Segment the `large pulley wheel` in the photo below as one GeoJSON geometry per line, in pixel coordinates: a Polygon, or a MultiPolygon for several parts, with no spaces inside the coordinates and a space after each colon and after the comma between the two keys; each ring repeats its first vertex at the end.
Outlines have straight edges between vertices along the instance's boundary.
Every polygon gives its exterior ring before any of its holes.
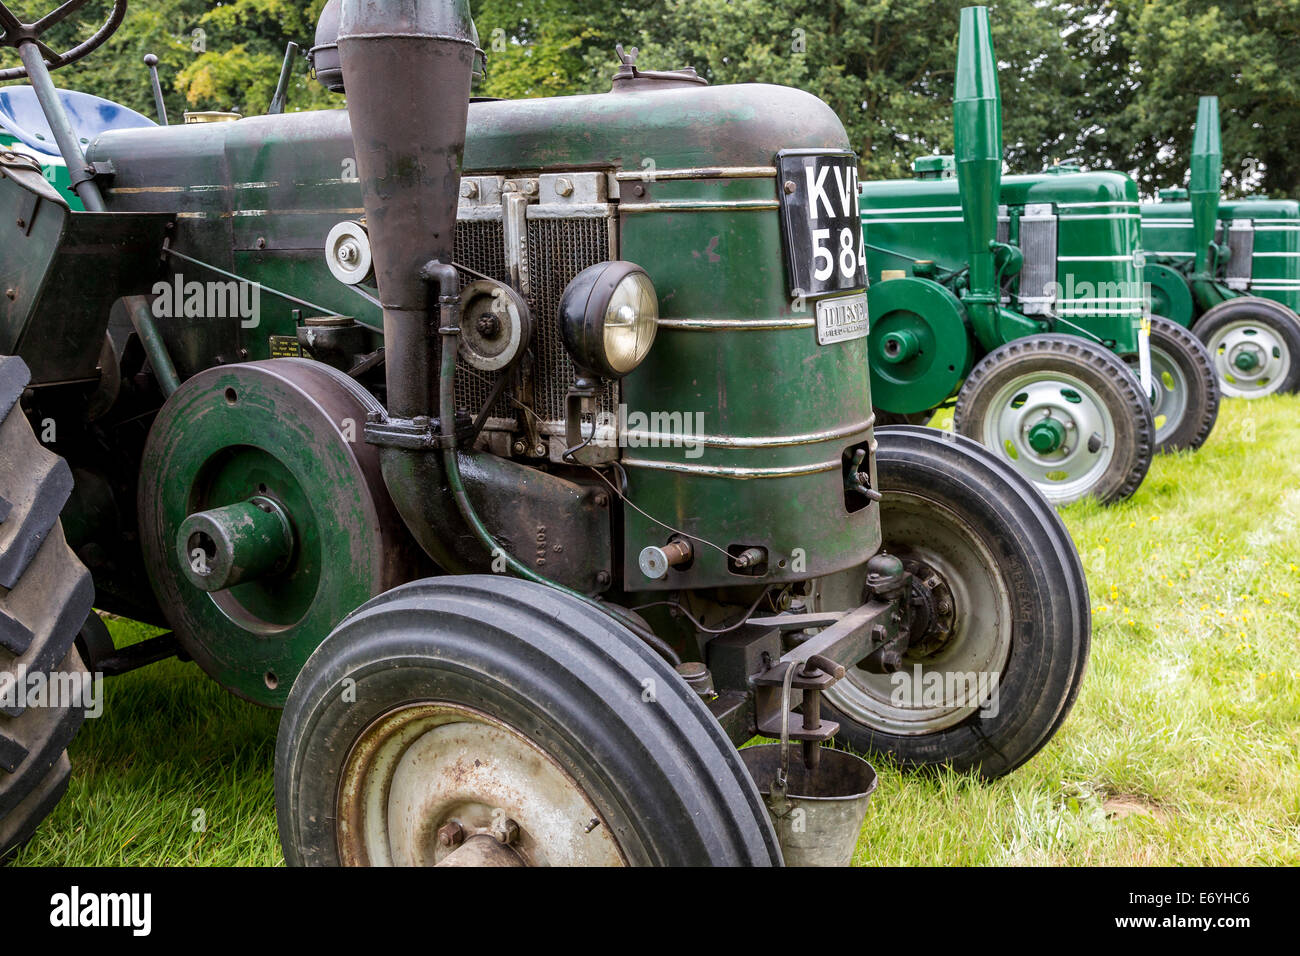
{"type": "Polygon", "coordinates": [[[766,809],[735,748],[699,698],[661,658],[610,617],[550,587],[497,575],[467,575],[420,580],[383,595],[349,616],[312,656],[293,688],[280,725],[276,757],[277,810],[282,844],[289,865],[772,865],[781,859],[766,809]]]}
{"type": "MultiPolygon", "coordinates": [[[[1079,555],[1058,515],[1026,479],[988,450],[964,438],[905,425],[878,430],[877,466],[884,551],[899,557],[911,575],[912,631],[899,668],[882,674],[855,667],[825,693],[826,706],[841,725],[840,737],[861,752],[886,751],[910,766],[947,766],[993,778],[1015,769],[1043,747],[1061,725],[1076,698],[1086,666],[1090,640],[1089,599],[1079,555]]],[[[863,569],[817,581],[815,599],[822,609],[843,610],[863,601],[863,569]]]]}
{"type": "Polygon", "coordinates": [[[1250,399],[1300,390],[1300,320],[1295,313],[1280,303],[1258,297],[1242,296],[1222,302],[1206,311],[1194,325],[1193,332],[1205,345],[1214,363],[1223,396],[1250,399]]]}
{"type": "MultiPolygon", "coordinates": [[[[1151,319],[1150,350],[1151,403],[1155,430],[1156,451],[1160,453],[1200,448],[1208,438],[1216,422],[1220,400],[1219,384],[1212,359],[1207,349],[1188,329],[1166,318],[1154,315],[1151,319]]],[[[1125,355],[1125,360],[1137,375],[1140,363],[1137,355],[1125,355]]]]}
{"type": "Polygon", "coordinates": [[[207,673],[236,694],[268,706],[282,706],[296,674],[316,646],[346,614],[373,597],[422,572],[414,546],[384,486],[376,448],[363,440],[367,415],[382,410],[373,397],[346,375],[319,363],[297,358],[211,368],[186,381],[168,400],[152,426],[140,469],[139,502],[142,544],[155,593],[182,646],[207,673]]]}
{"type": "Polygon", "coordinates": [[[1141,393],[1138,381],[1121,359],[1105,348],[1080,337],[1054,334],[1015,340],[996,349],[977,364],[959,393],[954,413],[954,430],[988,447],[1032,481],[1050,502],[1062,504],[1092,496],[1104,504],[1130,497],[1140,485],[1152,461],[1155,428],[1150,400],[1141,393]]]}
{"type": "Polygon", "coordinates": [[[951,290],[933,281],[914,278],[900,278],[874,283],[869,290],[869,307],[872,323],[868,345],[872,400],[875,407],[901,416],[929,412],[952,395],[971,366],[970,341],[961,304],[951,290]]]}

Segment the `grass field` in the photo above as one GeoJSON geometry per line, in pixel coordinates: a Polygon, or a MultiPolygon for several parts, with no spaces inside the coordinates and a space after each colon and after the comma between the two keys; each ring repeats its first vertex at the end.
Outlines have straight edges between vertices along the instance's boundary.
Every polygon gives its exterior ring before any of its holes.
{"type": "MultiPolygon", "coordinates": [[[[881,776],[854,858],[858,864],[1300,864],[1300,418],[1300,398],[1277,398],[1253,402],[1225,401],[1215,433],[1201,452],[1161,458],[1134,499],[1114,508],[1074,505],[1063,513],[1087,566],[1095,631],[1090,669],[1071,717],[1047,748],[1011,777],[989,784],[949,774],[930,778],[900,773],[881,755],[870,755],[881,776]]],[[[281,865],[274,813],[272,763],[277,716],[224,694],[193,665],[167,662],[107,683],[105,715],[88,723],[71,748],[75,774],[68,796],[14,862],[33,865],[281,865]]],[[[119,641],[144,633],[130,622],[112,622],[119,641]]]]}

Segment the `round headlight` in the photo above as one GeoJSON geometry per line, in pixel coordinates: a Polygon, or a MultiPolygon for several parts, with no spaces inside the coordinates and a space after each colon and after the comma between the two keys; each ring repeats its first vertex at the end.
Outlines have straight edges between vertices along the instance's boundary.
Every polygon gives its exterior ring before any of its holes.
{"type": "Polygon", "coordinates": [[[567,350],[583,372],[609,379],[619,379],[631,372],[645,359],[654,340],[658,324],[658,300],[653,284],[642,268],[628,261],[609,261],[587,268],[572,280],[562,296],[559,312],[561,335],[567,350]]]}

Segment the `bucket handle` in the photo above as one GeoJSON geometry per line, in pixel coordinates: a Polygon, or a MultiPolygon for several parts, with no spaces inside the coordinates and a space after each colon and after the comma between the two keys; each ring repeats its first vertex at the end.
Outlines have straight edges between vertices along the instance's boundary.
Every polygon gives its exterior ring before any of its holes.
{"type": "Polygon", "coordinates": [[[794,661],[786,662],[786,668],[783,676],[781,702],[781,725],[780,756],[776,776],[770,788],[770,809],[775,816],[782,817],[790,812],[792,805],[787,797],[789,762],[789,730],[790,702],[793,678],[797,665],[794,661]]]}

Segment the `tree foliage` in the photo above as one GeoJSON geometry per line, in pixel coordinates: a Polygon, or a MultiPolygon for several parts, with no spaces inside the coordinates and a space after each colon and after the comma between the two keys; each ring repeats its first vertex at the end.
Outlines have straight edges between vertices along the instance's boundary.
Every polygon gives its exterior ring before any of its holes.
{"type": "MultiPolygon", "coordinates": [[[[1005,152],[1013,170],[1035,170],[1058,159],[1130,172],[1145,192],[1185,181],[1197,95],[1215,92],[1221,101],[1227,191],[1300,195],[1300,70],[1300,0],[990,0],[1003,97],[1005,152]]],[[[477,24],[489,58],[489,75],[479,92],[491,96],[526,97],[605,91],[617,66],[615,44],[638,48],[644,69],[670,69],[690,64],[713,83],[766,82],[797,86],[819,95],[839,113],[869,177],[905,176],[915,155],[952,150],[951,105],[959,0],[521,0],[472,0],[477,24]]],[[[97,93],[152,116],[153,102],[141,57],[156,52],[169,110],[233,109],[252,116],[268,106],[288,40],[309,49],[322,0],[132,0],[125,25],[105,48],[57,75],[59,84],[97,93]]],[[[309,78],[305,59],[296,62],[289,100],[291,110],[343,105],[309,78]]],[[[50,45],[65,48],[91,32],[112,4],[93,0],[51,35],[50,45]]],[[[10,5],[32,20],[58,0],[18,0],[10,5]]]]}

